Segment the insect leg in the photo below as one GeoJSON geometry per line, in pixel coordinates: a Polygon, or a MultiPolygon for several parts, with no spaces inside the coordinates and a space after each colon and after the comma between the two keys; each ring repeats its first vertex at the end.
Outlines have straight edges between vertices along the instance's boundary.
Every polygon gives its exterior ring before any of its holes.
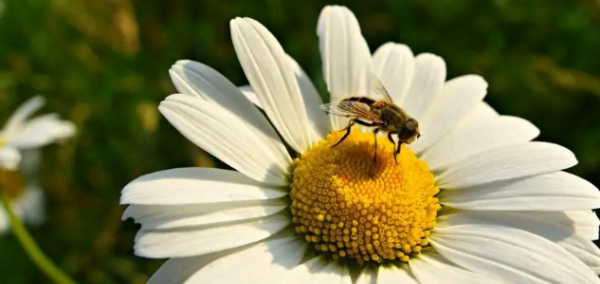
{"type": "Polygon", "coordinates": [[[377,159],[377,134],[379,130],[379,128],[375,128],[373,132],[374,136],[374,146],[375,150],[374,155],[374,163],[376,163],[377,159]]]}
{"type": "Polygon", "coordinates": [[[403,143],[402,141],[398,141],[397,149],[396,150],[394,155],[394,159],[395,159],[397,165],[397,155],[401,153],[401,146],[403,143]]]}
{"type": "Polygon", "coordinates": [[[395,146],[395,141],[394,141],[392,136],[393,134],[394,133],[390,132],[388,134],[388,140],[394,144],[395,146]]]}
{"type": "MultiPolygon", "coordinates": [[[[389,132],[387,138],[388,136],[388,140],[395,146],[396,142],[394,141],[392,135],[394,134],[391,132],[389,132]]],[[[393,153],[394,158],[396,161],[396,165],[397,163],[397,162],[395,154],[393,153]]]]}
{"type": "Polygon", "coordinates": [[[346,132],[340,140],[335,144],[330,147],[331,148],[332,148],[338,145],[342,142],[347,138],[351,131],[351,129],[355,122],[355,119],[351,119],[348,124],[346,128],[346,132]]]}

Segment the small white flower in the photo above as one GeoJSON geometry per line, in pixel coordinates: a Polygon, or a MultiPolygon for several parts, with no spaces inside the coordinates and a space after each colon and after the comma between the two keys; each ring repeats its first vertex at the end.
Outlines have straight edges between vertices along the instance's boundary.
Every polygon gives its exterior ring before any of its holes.
{"type": "Polygon", "coordinates": [[[72,136],[75,134],[75,126],[70,121],[61,120],[56,113],[47,114],[30,119],[31,115],[44,105],[44,98],[36,96],[23,103],[11,116],[6,123],[4,127],[0,132],[0,168],[16,169],[20,161],[21,157],[20,150],[26,150],[38,148],[72,136]]]}
{"type": "Polygon", "coordinates": [[[180,94],[170,95],[158,109],[185,137],[235,169],[185,168],[166,170],[138,178],[123,188],[121,204],[130,204],[122,218],[132,217],[142,225],[134,246],[136,255],[152,258],[171,258],[151,277],[150,283],[599,283],[600,251],[591,241],[598,238],[598,221],[591,209],[600,207],[600,193],[591,183],[562,171],[577,163],[572,152],[553,143],[531,142],[540,132],[527,120],[499,115],[483,101],[488,84],[479,76],[469,75],[446,81],[445,62],[431,53],[414,56],[408,46],[388,43],[371,55],[354,15],[344,7],[330,6],[324,9],[317,24],[325,79],[333,102],[345,96],[366,94],[367,72],[378,75],[397,103],[419,120],[422,138],[401,151],[396,166],[390,153],[392,144],[380,137],[377,165],[372,162],[373,134],[354,130],[347,140],[334,148],[329,147],[340,138],[345,122],[336,117],[331,120],[318,108],[323,103],[311,81],[266,28],[252,19],[238,18],[231,21],[232,38],[239,59],[251,86],[239,89],[211,67],[191,61],[178,61],[169,72],[180,94]],[[293,161],[279,136],[299,155],[293,161]],[[252,103],[265,110],[268,121],[252,103]]]}

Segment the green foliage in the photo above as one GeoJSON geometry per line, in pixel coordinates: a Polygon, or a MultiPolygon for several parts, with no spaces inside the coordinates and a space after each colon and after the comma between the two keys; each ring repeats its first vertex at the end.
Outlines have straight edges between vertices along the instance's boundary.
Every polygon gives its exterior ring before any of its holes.
{"type": "MultiPolygon", "coordinates": [[[[42,183],[47,192],[48,221],[32,232],[42,249],[69,274],[82,283],[144,283],[162,262],[133,257],[132,245],[137,225],[119,220],[125,207],[119,205],[119,192],[128,182],[142,174],[163,169],[195,165],[222,166],[189,142],[158,115],[156,105],[174,91],[167,70],[177,59],[192,59],[210,65],[239,85],[246,83],[232,46],[229,34],[229,20],[239,15],[255,18],[271,30],[290,54],[301,64],[323,91],[320,60],[315,29],[320,9],[328,2],[315,0],[298,1],[268,0],[263,1],[173,0],[165,1],[2,0],[6,5],[0,16],[0,122],[4,120],[20,102],[35,94],[43,94],[49,103],[43,110],[57,112],[77,124],[79,134],[65,145],[50,146],[45,150],[42,168],[42,183]]],[[[600,12],[597,1],[583,0],[545,2],[533,0],[460,1],[448,0],[398,0],[340,2],[355,12],[372,51],[387,41],[405,42],[417,53],[430,51],[446,59],[449,78],[468,73],[482,74],[490,84],[487,101],[500,112],[529,119],[542,130],[541,140],[559,143],[573,150],[581,162],[572,171],[600,185],[600,12]]],[[[0,274],[2,283],[44,283],[48,281],[32,265],[11,235],[0,236],[0,274]]]]}

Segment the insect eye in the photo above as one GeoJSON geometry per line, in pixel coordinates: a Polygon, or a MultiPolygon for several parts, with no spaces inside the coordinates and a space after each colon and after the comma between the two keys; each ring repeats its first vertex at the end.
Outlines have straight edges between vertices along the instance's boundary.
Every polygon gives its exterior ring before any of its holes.
{"type": "Polygon", "coordinates": [[[417,122],[416,121],[411,119],[407,121],[406,126],[409,130],[415,130],[417,126],[417,122]]]}

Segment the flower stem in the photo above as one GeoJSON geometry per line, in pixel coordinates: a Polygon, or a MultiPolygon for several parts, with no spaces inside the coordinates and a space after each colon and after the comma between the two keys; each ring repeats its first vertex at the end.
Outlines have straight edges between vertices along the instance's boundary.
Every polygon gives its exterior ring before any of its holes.
{"type": "Polygon", "coordinates": [[[12,230],[21,245],[31,259],[45,275],[57,284],[76,284],[73,280],[56,266],[41,250],[18,217],[15,214],[10,203],[7,195],[4,191],[0,189],[0,200],[9,218],[12,230]]]}

